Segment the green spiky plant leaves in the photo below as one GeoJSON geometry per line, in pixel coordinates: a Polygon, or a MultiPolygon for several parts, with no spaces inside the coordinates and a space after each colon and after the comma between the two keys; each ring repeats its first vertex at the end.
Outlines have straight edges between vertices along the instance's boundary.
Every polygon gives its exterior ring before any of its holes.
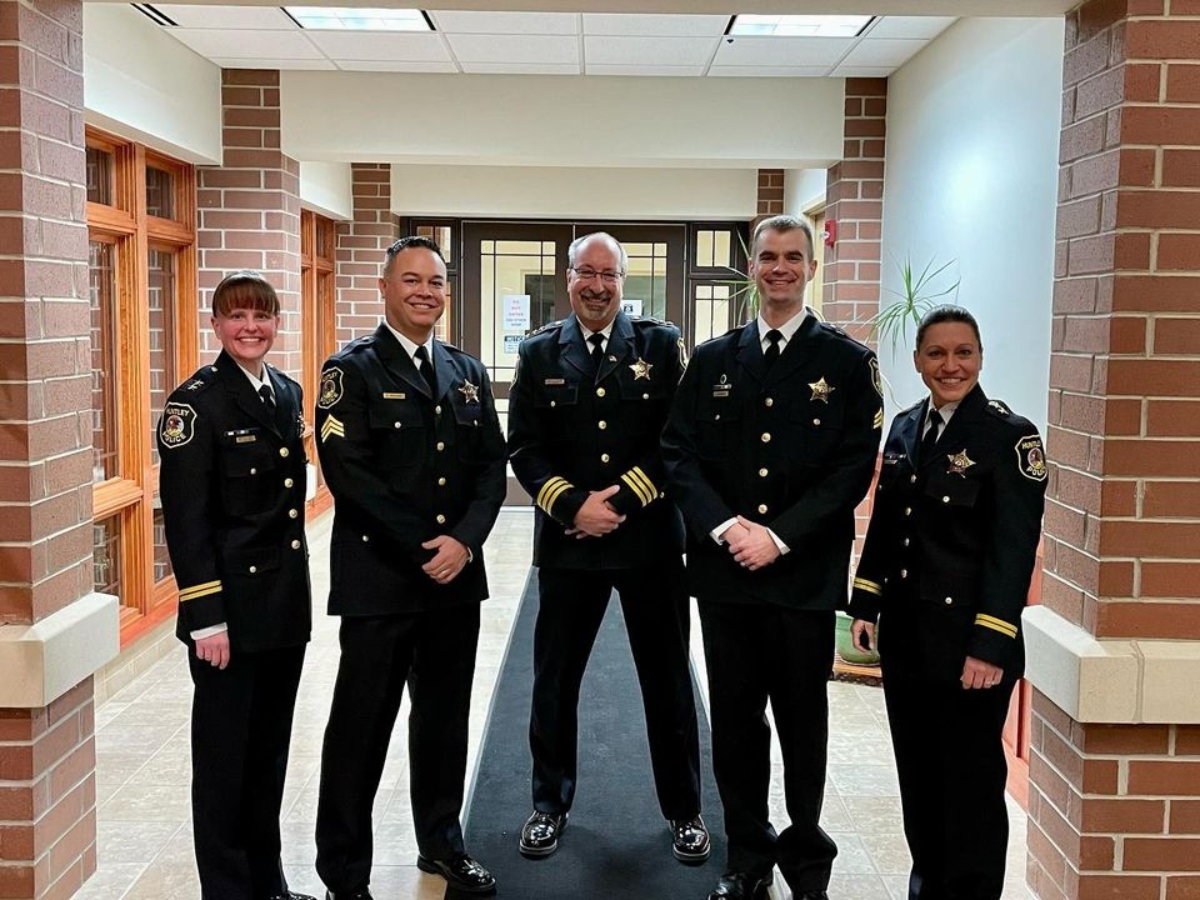
{"type": "Polygon", "coordinates": [[[901,290],[885,289],[897,298],[880,309],[879,313],[870,319],[872,337],[879,343],[888,342],[894,354],[898,342],[906,345],[910,322],[914,331],[924,314],[941,303],[957,303],[957,294],[962,278],[955,278],[952,284],[939,290],[933,283],[954,264],[954,259],[935,268],[936,260],[932,259],[918,273],[912,264],[910,258],[906,255],[904,262],[898,265],[901,276],[901,290]]]}

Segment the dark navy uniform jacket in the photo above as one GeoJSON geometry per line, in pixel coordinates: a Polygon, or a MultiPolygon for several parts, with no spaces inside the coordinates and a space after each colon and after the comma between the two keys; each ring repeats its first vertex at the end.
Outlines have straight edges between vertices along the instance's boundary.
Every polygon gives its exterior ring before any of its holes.
{"type": "Polygon", "coordinates": [[[857,618],[874,621],[882,609],[881,652],[891,652],[893,665],[906,658],[923,673],[957,680],[968,655],[1002,667],[1007,675],[1020,676],[1025,662],[1020,627],[1040,535],[1047,473],[1042,443],[1035,426],[999,401],[989,401],[978,384],[954,412],[930,458],[914,460],[928,413],[928,398],[896,416],[887,439],[867,539],[853,585],[851,612],[857,618]],[[895,635],[912,631],[913,639],[901,641],[895,635]]]}
{"type": "Polygon", "coordinates": [[[794,608],[828,610],[845,606],[855,507],[867,491],[873,473],[882,421],[882,400],[875,356],[869,349],[809,313],[772,367],[767,371],[756,321],[698,346],[681,384],[662,440],[671,493],[688,524],[688,574],[692,594],[703,599],[770,602],[794,608]],[[754,573],[742,568],[709,532],[737,514],[770,528],[792,551],[754,573]]]}
{"type": "Polygon", "coordinates": [[[521,343],[517,374],[510,393],[508,441],[513,472],[536,503],[534,565],[583,569],[622,568],[658,564],[664,553],[682,553],[683,530],[677,509],[667,501],[659,438],[686,361],[678,329],[674,325],[649,318],[631,318],[620,312],[614,321],[598,374],[576,316],[547,326],[521,343]],[[566,535],[588,494],[616,484],[621,490],[607,501],[628,519],[609,535],[579,539],[566,535]]]}
{"type": "Polygon", "coordinates": [[[274,417],[235,361],[223,351],[213,365],[203,367],[170,395],[159,423],[160,489],[168,547],[179,591],[177,637],[190,644],[190,633],[226,621],[232,651],[258,651],[302,644],[310,640],[311,604],[304,525],[306,470],[300,385],[272,366],[266,365],[277,407],[274,417]]]}
{"type": "Polygon", "coordinates": [[[439,395],[435,399],[408,353],[384,323],[371,335],[352,342],[324,363],[316,423],[322,469],[336,504],[331,546],[330,614],[359,616],[414,612],[453,603],[480,602],[488,597],[482,547],[495,522],[505,494],[505,449],[487,373],[479,360],[454,347],[434,340],[433,361],[439,395]],[[451,535],[470,549],[475,559],[448,585],[438,585],[419,568],[435,554],[420,545],[439,535],[451,535]]]}

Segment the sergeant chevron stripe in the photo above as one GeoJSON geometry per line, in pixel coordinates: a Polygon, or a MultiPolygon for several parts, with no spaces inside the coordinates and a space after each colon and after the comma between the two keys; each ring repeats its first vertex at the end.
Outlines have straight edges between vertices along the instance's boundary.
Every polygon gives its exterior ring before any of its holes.
{"type": "Polygon", "coordinates": [[[325,420],[321,429],[321,440],[324,444],[331,435],[334,436],[345,438],[344,424],[334,416],[330,415],[325,420]]]}

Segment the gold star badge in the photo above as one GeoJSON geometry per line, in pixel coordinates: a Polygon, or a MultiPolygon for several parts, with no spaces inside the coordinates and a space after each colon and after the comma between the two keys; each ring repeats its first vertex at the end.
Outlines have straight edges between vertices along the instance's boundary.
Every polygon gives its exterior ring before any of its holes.
{"type": "Polygon", "coordinates": [[[948,473],[953,474],[957,474],[965,478],[965,473],[967,469],[977,464],[967,456],[965,449],[955,454],[948,454],[948,473]]]}
{"type": "Polygon", "coordinates": [[[643,379],[650,380],[650,371],[654,366],[639,357],[634,363],[629,366],[633,372],[635,380],[643,379]]]}
{"type": "Polygon", "coordinates": [[[812,391],[811,401],[820,401],[828,404],[830,395],[836,388],[828,384],[822,376],[817,382],[808,385],[812,391]]]}
{"type": "Polygon", "coordinates": [[[479,402],[478,387],[469,381],[464,381],[463,385],[457,389],[463,394],[466,403],[470,404],[479,402]]]}

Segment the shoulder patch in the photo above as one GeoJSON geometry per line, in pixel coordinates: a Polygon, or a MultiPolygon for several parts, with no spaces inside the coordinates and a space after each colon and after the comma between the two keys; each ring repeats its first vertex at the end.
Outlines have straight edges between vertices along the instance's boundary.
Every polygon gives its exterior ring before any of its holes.
{"type": "Polygon", "coordinates": [[[159,437],[164,449],[175,449],[188,443],[194,436],[197,413],[191,405],[184,403],[170,402],[166,405],[160,420],[159,437]]]}
{"type": "Polygon", "coordinates": [[[336,366],[329,366],[322,373],[317,406],[323,409],[328,409],[335,405],[343,396],[343,370],[336,366]]]}
{"type": "Polygon", "coordinates": [[[1023,476],[1035,481],[1045,481],[1048,475],[1043,445],[1040,436],[1035,433],[1021,438],[1015,445],[1018,467],[1023,476]]]}
{"type": "Polygon", "coordinates": [[[882,378],[878,359],[872,356],[870,363],[873,387],[881,398],[883,397],[882,378]]]}

